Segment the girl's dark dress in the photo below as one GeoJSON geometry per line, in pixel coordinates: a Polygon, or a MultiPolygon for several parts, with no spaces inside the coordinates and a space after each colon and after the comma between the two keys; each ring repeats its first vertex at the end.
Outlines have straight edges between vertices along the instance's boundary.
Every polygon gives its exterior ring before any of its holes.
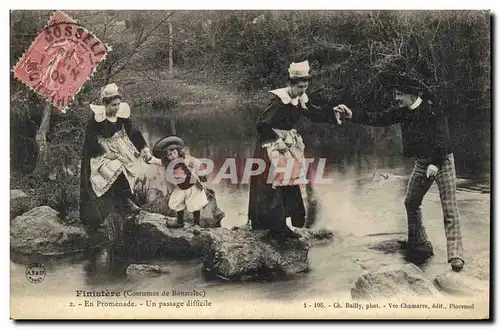
{"type": "MultiPolygon", "coordinates": [[[[300,101],[296,106],[289,102],[285,104],[280,97],[275,96],[268,107],[260,116],[257,123],[257,140],[253,158],[259,158],[264,160],[266,164],[266,170],[260,175],[252,176],[250,182],[249,205],[248,216],[253,229],[269,229],[273,231],[287,231],[286,218],[290,216],[294,227],[303,227],[306,215],[300,187],[299,185],[277,187],[273,189],[272,184],[267,184],[270,161],[265,148],[260,147],[263,143],[276,140],[277,136],[272,128],[285,130],[296,129],[297,122],[303,115],[312,121],[325,123],[336,124],[333,108],[320,108],[306,102],[307,109],[302,108],[300,101]]],[[[257,169],[254,165],[253,170],[257,169]]]]}
{"type": "Polygon", "coordinates": [[[91,232],[97,230],[106,217],[114,207],[123,207],[123,201],[132,196],[127,180],[123,174],[119,176],[108,191],[100,197],[97,197],[93,189],[90,179],[90,159],[105,153],[104,149],[98,142],[98,136],[100,135],[105,138],[109,138],[119,131],[124,128],[130,140],[140,152],[147,144],[142,135],[138,130],[133,128],[130,118],[122,118],[118,117],[116,122],[111,122],[106,119],[101,122],[97,122],[93,114],[88,123],[86,131],[82,155],[80,181],[80,220],[87,230],[91,232]]]}

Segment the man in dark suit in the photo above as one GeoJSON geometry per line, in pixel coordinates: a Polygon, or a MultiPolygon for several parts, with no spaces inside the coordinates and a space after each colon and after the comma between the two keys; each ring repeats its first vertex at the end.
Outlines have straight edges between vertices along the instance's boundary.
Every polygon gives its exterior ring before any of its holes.
{"type": "Polygon", "coordinates": [[[439,190],[443,212],[445,232],[447,240],[447,249],[448,261],[454,271],[461,271],[464,265],[463,248],[456,197],[456,179],[454,159],[451,147],[447,118],[442,108],[435,106],[432,101],[432,92],[417,78],[402,74],[388,76],[383,79],[385,87],[393,90],[396,106],[384,111],[369,112],[365,111],[352,111],[343,104],[336,107],[335,111],[342,113],[344,118],[349,119],[353,122],[373,126],[385,126],[401,123],[404,153],[405,157],[415,157],[415,164],[409,182],[405,199],[408,221],[408,239],[407,244],[409,255],[416,260],[425,259],[433,255],[432,245],[428,240],[422,220],[421,208],[422,200],[435,180],[439,190]]]}

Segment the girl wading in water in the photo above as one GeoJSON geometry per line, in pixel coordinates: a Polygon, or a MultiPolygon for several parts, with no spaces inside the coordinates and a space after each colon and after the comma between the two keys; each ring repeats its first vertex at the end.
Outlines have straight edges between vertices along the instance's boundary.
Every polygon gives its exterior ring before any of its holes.
{"type": "MultiPolygon", "coordinates": [[[[333,107],[321,108],[311,104],[305,91],[308,87],[310,79],[308,61],[297,63],[292,63],[289,68],[289,86],[271,91],[273,97],[268,107],[260,116],[257,123],[257,140],[253,158],[262,159],[265,163],[265,169],[263,173],[251,177],[249,200],[249,220],[253,229],[270,229],[270,236],[282,241],[287,238],[295,238],[299,236],[286,225],[286,218],[291,217],[293,227],[304,227],[306,213],[301,193],[300,186],[307,183],[304,176],[302,165],[305,147],[301,137],[294,128],[302,115],[313,121],[334,124],[340,124],[337,113],[333,111],[333,107]],[[275,174],[272,168],[272,162],[282,169],[286,168],[288,161],[294,161],[289,179],[283,173],[275,174]]],[[[252,170],[258,170],[255,165],[252,170]]]]}
{"type": "Polygon", "coordinates": [[[139,212],[140,208],[129,199],[133,195],[136,178],[140,173],[140,159],[141,153],[145,161],[151,159],[151,153],[141,133],[133,128],[130,116],[130,106],[124,102],[116,84],[109,84],[101,89],[101,100],[103,105],[90,105],[93,114],[88,123],[84,143],[81,166],[80,189],[80,219],[89,233],[95,232],[103,222],[105,217],[112,211],[117,211],[125,215],[139,212]]]}

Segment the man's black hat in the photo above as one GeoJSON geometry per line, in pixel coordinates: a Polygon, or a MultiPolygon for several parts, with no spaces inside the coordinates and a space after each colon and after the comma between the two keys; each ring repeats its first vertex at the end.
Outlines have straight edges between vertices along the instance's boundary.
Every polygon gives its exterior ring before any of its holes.
{"type": "Polygon", "coordinates": [[[417,73],[411,74],[396,72],[398,73],[381,73],[381,81],[384,87],[388,89],[396,89],[406,93],[417,94],[421,94],[428,98],[432,98],[432,92],[430,88],[418,77],[417,73]]]}
{"type": "Polygon", "coordinates": [[[385,89],[396,89],[402,92],[418,95],[419,94],[428,99],[433,99],[433,92],[424,81],[424,74],[421,73],[418,67],[423,66],[410,65],[409,60],[396,55],[395,57],[387,58],[380,60],[380,62],[375,65],[378,71],[378,78],[385,89]]]}

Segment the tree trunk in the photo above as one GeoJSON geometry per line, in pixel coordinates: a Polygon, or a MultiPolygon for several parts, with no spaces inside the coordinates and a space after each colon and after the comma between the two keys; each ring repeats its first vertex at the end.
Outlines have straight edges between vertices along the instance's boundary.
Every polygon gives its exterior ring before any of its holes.
{"type": "Polygon", "coordinates": [[[112,65],[109,65],[107,70],[106,73],[104,85],[110,84],[109,83],[111,77],[112,69],[112,65]]]}
{"type": "Polygon", "coordinates": [[[169,18],[168,22],[169,34],[169,73],[171,77],[173,74],[173,28],[171,20],[169,18]]]}
{"type": "Polygon", "coordinates": [[[170,122],[171,129],[171,133],[172,135],[176,135],[176,128],[175,119],[171,119],[170,122]]]}
{"type": "Polygon", "coordinates": [[[37,150],[37,159],[36,166],[33,173],[37,176],[44,178],[46,174],[46,168],[48,157],[48,146],[46,138],[47,133],[49,129],[50,123],[50,118],[52,109],[52,105],[48,102],[46,102],[40,126],[38,130],[35,138],[37,150]]]}

